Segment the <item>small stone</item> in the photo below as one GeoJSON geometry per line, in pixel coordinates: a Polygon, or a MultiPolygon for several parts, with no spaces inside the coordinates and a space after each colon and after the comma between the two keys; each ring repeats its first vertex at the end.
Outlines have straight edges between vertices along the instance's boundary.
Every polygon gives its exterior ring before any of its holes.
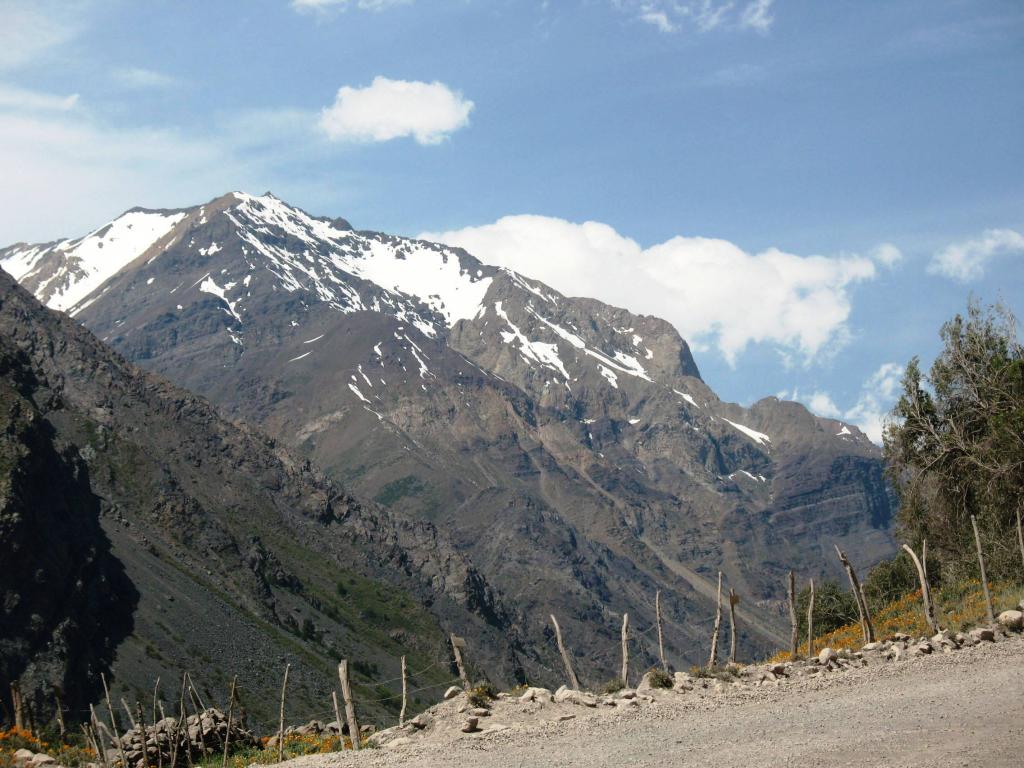
{"type": "Polygon", "coordinates": [[[566,688],[564,686],[555,693],[554,698],[555,703],[570,703],[590,707],[597,707],[597,699],[592,695],[566,688]]]}
{"type": "Polygon", "coordinates": [[[14,752],[13,760],[16,764],[25,763],[32,759],[36,755],[32,751],[25,749],[19,749],[14,752]]]}
{"type": "Polygon", "coordinates": [[[461,729],[465,733],[471,733],[475,732],[479,730],[478,726],[479,718],[471,716],[466,719],[465,723],[461,729]]]}
{"type": "Polygon", "coordinates": [[[486,717],[491,715],[490,711],[485,708],[479,707],[477,708],[473,708],[469,710],[469,715],[476,717],[486,717]]]}
{"type": "Polygon", "coordinates": [[[52,765],[56,764],[56,759],[48,755],[41,753],[36,753],[27,764],[32,768],[36,768],[37,766],[52,765]]]}
{"type": "Polygon", "coordinates": [[[456,686],[450,686],[445,692],[443,696],[444,700],[449,700],[457,696],[462,693],[462,689],[456,686]]]}
{"type": "Polygon", "coordinates": [[[834,649],[827,647],[821,650],[818,656],[818,661],[820,665],[825,665],[838,659],[838,654],[834,649]]]}
{"type": "Polygon", "coordinates": [[[1002,626],[1011,631],[1016,632],[1020,632],[1024,627],[1024,612],[1017,610],[1008,610],[999,614],[998,621],[1002,626]]]}
{"type": "Polygon", "coordinates": [[[433,720],[432,716],[426,713],[420,713],[409,721],[412,726],[417,730],[421,730],[425,729],[432,724],[433,720]]]}
{"type": "Polygon", "coordinates": [[[574,714],[562,714],[556,719],[560,722],[568,721],[575,718],[577,716],[574,714]]]}
{"type": "Polygon", "coordinates": [[[980,627],[969,631],[969,637],[976,642],[994,642],[995,638],[995,633],[991,628],[985,627],[980,627]]]}
{"type": "Polygon", "coordinates": [[[880,649],[882,644],[879,642],[871,642],[866,644],[862,648],[862,652],[872,652],[880,649]]]}
{"type": "Polygon", "coordinates": [[[637,694],[637,690],[627,689],[623,689],[615,694],[615,697],[619,699],[629,699],[636,698],[637,694]]]}
{"type": "Polygon", "coordinates": [[[617,708],[638,707],[639,703],[634,697],[629,699],[618,699],[615,704],[617,708]]]}

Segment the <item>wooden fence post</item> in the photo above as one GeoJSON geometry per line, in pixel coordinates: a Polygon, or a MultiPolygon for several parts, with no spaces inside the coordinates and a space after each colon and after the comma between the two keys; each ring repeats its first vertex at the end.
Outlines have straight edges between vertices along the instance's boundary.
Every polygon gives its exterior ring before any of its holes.
{"type": "Polygon", "coordinates": [[[453,633],[449,636],[460,679],[464,690],[468,692],[471,688],[461,651],[466,645],[465,639],[457,636],[453,633]]]}
{"type": "MultiPolygon", "coordinates": [[[[1024,566],[1024,528],[1022,528],[1022,514],[1021,509],[1019,506],[1016,513],[1018,541],[1021,552],[1022,564],[1024,566]]],[[[1024,505],[1023,501],[1021,505],[1024,505]]]]}
{"type": "Polygon", "coordinates": [[[61,742],[64,743],[66,734],[66,727],[63,715],[63,708],[60,690],[58,686],[54,686],[53,689],[56,705],[56,718],[57,718],[61,742]]]}
{"type": "Polygon", "coordinates": [[[154,723],[158,722],[158,696],[161,679],[158,675],[154,687],[153,697],[152,714],[152,719],[154,723]]]}
{"type": "Polygon", "coordinates": [[[814,639],[813,622],[815,595],[815,590],[814,581],[812,577],[809,584],[809,597],[807,617],[808,638],[807,645],[807,658],[813,658],[814,654],[814,639]]]}
{"type": "Polygon", "coordinates": [[[93,704],[90,703],[89,707],[90,711],[90,718],[91,726],[97,742],[99,755],[103,768],[108,768],[108,761],[105,743],[102,732],[99,726],[100,724],[93,704]]]}
{"type": "Polygon", "coordinates": [[[737,632],[735,606],[739,603],[739,598],[730,586],[729,591],[730,638],[730,664],[736,664],[737,658],[737,632]]]}
{"type": "Polygon", "coordinates": [[[838,546],[834,545],[837,553],[847,573],[855,600],[857,604],[865,643],[874,642],[874,630],[867,604],[858,579],[852,565],[844,552],[838,546]]]}
{"type": "Polygon", "coordinates": [[[798,655],[798,631],[797,600],[795,584],[795,572],[791,569],[788,574],[788,589],[787,587],[789,605],[789,609],[791,624],[791,648],[790,652],[791,660],[796,660],[798,655]]]}
{"type": "Polygon", "coordinates": [[[285,720],[285,706],[287,685],[290,668],[290,663],[286,663],[281,692],[279,716],[278,745],[278,762],[283,762],[284,718],[285,720]]]}
{"type": "Polygon", "coordinates": [[[343,749],[344,742],[343,729],[343,723],[340,714],[336,691],[332,690],[331,694],[332,702],[339,734],[339,740],[341,744],[341,748],[343,749]]]}
{"type": "MultiPolygon", "coordinates": [[[[922,590],[922,600],[925,617],[926,622],[933,634],[939,631],[938,626],[934,618],[930,598],[930,591],[927,578],[927,574],[923,562],[919,560],[912,548],[905,544],[901,546],[910,556],[917,570],[922,590]]],[[[926,545],[922,552],[926,551],[926,545]]]]}
{"type": "Polygon", "coordinates": [[[984,597],[986,602],[986,609],[988,621],[991,624],[995,623],[995,618],[992,600],[988,585],[984,559],[981,544],[980,537],[975,516],[971,514],[971,520],[977,551],[984,597]]]}
{"type": "Polygon", "coordinates": [[[550,614],[550,618],[553,624],[555,632],[557,646],[559,651],[570,683],[574,690],[579,690],[579,683],[572,666],[570,657],[563,643],[560,627],[554,614],[550,614]]]}
{"type": "Polygon", "coordinates": [[[229,749],[230,730],[232,726],[233,711],[237,681],[237,676],[234,676],[232,682],[229,695],[229,704],[227,718],[227,728],[225,733],[223,761],[222,768],[227,768],[229,749]]]}
{"type": "Polygon", "coordinates": [[[347,660],[342,660],[339,665],[338,670],[342,693],[345,704],[346,715],[352,747],[354,751],[359,751],[360,747],[360,734],[350,685],[347,660]]]}
{"type": "Polygon", "coordinates": [[[399,725],[404,726],[406,710],[407,708],[407,666],[406,657],[404,654],[401,658],[401,666],[402,700],[401,708],[399,716],[399,725]]]}
{"type": "Polygon", "coordinates": [[[660,598],[660,590],[656,590],[656,615],[659,651],[660,658],[664,672],[668,673],[668,667],[664,651],[663,636],[663,628],[660,598]]]}
{"type": "Polygon", "coordinates": [[[628,687],[628,664],[629,660],[628,643],[628,624],[629,622],[628,613],[624,613],[621,634],[622,657],[621,680],[624,687],[628,687]]]}
{"type": "Polygon", "coordinates": [[[11,680],[10,687],[10,692],[14,714],[15,727],[20,730],[24,728],[24,719],[19,688],[17,682],[11,680]]]}
{"type": "Polygon", "coordinates": [[[110,694],[105,675],[101,672],[101,679],[108,708],[108,712],[112,728],[112,737],[117,743],[121,756],[123,768],[129,768],[123,743],[117,724],[115,711],[111,699],[110,694]]]}
{"type": "Polygon", "coordinates": [[[709,662],[708,667],[715,667],[717,664],[717,659],[718,639],[722,615],[722,572],[718,571],[718,576],[717,599],[716,616],[714,624],[709,662]]]}

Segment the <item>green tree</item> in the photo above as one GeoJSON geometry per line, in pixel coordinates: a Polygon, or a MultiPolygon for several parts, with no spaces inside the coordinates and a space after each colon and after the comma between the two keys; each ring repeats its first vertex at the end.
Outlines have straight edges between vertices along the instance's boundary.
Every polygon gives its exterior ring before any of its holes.
{"type": "Polygon", "coordinates": [[[1003,304],[983,308],[972,300],[965,316],[958,315],[941,328],[943,347],[927,376],[923,375],[917,357],[908,364],[903,380],[903,390],[883,439],[889,472],[900,498],[898,521],[902,538],[918,548],[923,538],[928,540],[929,561],[940,565],[944,577],[955,581],[978,573],[969,516],[976,514],[991,578],[1020,577],[1022,565],[1016,538],[1016,516],[1024,501],[1024,351],[1018,340],[1016,319],[1003,304]]]}

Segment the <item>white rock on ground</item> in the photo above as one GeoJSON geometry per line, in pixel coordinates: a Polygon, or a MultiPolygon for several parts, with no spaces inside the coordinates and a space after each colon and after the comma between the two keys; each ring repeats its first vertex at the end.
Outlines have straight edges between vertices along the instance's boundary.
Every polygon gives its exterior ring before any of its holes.
{"type": "Polygon", "coordinates": [[[1012,631],[1018,632],[1024,629],[1024,612],[1017,610],[1009,610],[999,613],[998,620],[1001,625],[1012,631]]]}

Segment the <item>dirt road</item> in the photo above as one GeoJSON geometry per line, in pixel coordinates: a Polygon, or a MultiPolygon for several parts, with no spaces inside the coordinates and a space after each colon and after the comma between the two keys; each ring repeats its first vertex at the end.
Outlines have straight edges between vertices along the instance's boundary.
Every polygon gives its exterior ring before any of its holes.
{"type": "Polygon", "coordinates": [[[813,679],[792,680],[778,687],[707,694],[662,692],[655,703],[623,712],[569,707],[575,718],[558,723],[562,708],[544,723],[516,724],[505,730],[475,735],[447,732],[424,742],[385,749],[303,758],[293,761],[289,768],[332,768],[344,766],[470,766],[474,768],[534,766],[660,766],[716,768],[722,767],[823,766],[983,766],[987,768],[1024,766],[1024,639],[1019,636],[994,644],[985,644],[958,652],[877,665],[813,679]]]}

